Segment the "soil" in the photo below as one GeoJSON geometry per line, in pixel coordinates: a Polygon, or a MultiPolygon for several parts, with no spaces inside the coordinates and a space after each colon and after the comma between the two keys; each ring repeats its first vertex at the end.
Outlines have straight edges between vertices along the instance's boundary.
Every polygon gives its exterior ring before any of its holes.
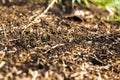
{"type": "Polygon", "coordinates": [[[48,0],[29,0],[23,1],[7,2],[4,4],[0,4],[0,80],[119,80],[120,78],[120,22],[114,22],[116,21],[109,22],[105,20],[110,16],[108,12],[102,10],[91,3],[90,2],[91,7],[89,10],[84,4],[78,5],[80,4],[75,3],[73,10],[70,4],[68,7],[68,2],[66,2],[62,5],[66,8],[65,9],[58,5],[59,4],[54,4],[47,13],[46,16],[40,17],[36,22],[29,26],[28,25],[32,23],[34,19],[42,13],[46,8],[49,4],[48,0]]]}

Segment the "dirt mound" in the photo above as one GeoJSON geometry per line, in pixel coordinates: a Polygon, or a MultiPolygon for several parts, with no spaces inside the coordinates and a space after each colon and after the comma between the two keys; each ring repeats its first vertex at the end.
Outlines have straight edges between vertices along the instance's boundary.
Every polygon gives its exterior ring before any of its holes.
{"type": "MultiPolygon", "coordinates": [[[[33,20],[36,17],[41,13],[42,13],[49,3],[47,0],[28,0],[25,2],[12,2],[8,4],[2,4],[0,7],[0,60],[0,79],[3,80],[81,80],[85,79],[87,80],[100,79],[107,80],[111,79],[118,80],[120,79],[120,22],[109,22],[105,21],[106,16],[108,13],[97,8],[91,4],[92,8],[88,10],[84,5],[80,5],[76,4],[73,10],[69,14],[62,10],[59,5],[54,5],[49,11],[45,17],[39,18],[38,22],[32,24],[32,25],[28,26],[33,20]]],[[[68,6],[65,8],[69,10],[68,6]]]]}

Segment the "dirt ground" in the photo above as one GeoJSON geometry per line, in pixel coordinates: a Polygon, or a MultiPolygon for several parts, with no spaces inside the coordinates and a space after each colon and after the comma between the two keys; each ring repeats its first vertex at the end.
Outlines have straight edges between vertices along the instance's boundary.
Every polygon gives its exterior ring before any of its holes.
{"type": "Polygon", "coordinates": [[[116,22],[114,21],[110,22],[106,21],[107,17],[109,16],[107,12],[102,10],[91,4],[91,9],[86,8],[83,4],[79,5],[78,6],[77,2],[72,10],[71,7],[66,1],[64,4],[65,10],[56,4],[48,11],[46,16],[39,18],[36,22],[29,26],[38,15],[44,11],[49,4],[48,0],[27,0],[25,1],[17,1],[4,4],[0,4],[0,80],[120,80],[120,22],[116,22]]]}

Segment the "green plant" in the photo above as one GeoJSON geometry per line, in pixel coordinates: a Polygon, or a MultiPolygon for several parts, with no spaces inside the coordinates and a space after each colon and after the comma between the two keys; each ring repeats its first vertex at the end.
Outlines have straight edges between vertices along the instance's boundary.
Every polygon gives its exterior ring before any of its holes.
{"type": "MultiPolygon", "coordinates": [[[[83,2],[87,7],[90,7],[88,0],[71,0],[72,4],[71,4],[73,8],[76,1],[77,2],[80,4],[83,2]]],[[[66,1],[64,0],[58,0],[59,5],[62,6],[63,6],[63,1],[66,1]]]]}
{"type": "MultiPolygon", "coordinates": [[[[120,9],[119,4],[120,6],[120,0],[90,0],[92,3],[103,9],[108,11],[113,17],[112,21],[113,20],[115,20],[120,21],[120,9]]],[[[109,20],[111,20],[110,18],[109,20]]]]}
{"type": "Polygon", "coordinates": [[[88,0],[76,0],[72,0],[72,5],[74,5],[75,1],[76,1],[80,4],[83,2],[86,6],[87,7],[89,8],[90,6],[88,0]]]}

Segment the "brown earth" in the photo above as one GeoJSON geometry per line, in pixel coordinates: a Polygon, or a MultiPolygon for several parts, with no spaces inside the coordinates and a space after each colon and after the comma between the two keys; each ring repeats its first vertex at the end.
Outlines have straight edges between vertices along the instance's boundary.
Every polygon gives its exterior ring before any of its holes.
{"type": "Polygon", "coordinates": [[[91,4],[91,9],[86,8],[83,4],[79,5],[76,3],[73,10],[70,6],[66,6],[67,2],[64,3],[65,10],[56,4],[48,11],[46,16],[39,18],[36,22],[29,26],[38,15],[44,11],[49,4],[46,0],[27,0],[24,2],[12,2],[0,5],[0,80],[94,80],[120,80],[120,22],[109,22],[105,20],[110,14],[102,10],[91,4]]]}

